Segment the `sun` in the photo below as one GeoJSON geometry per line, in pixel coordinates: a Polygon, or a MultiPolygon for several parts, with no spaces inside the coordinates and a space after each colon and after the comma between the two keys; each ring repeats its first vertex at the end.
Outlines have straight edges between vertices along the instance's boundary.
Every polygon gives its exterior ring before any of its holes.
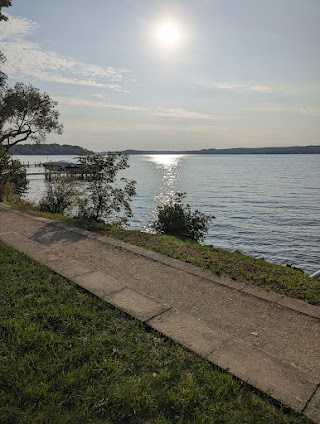
{"type": "Polygon", "coordinates": [[[156,34],[157,39],[160,44],[165,47],[172,47],[176,45],[180,42],[182,34],[181,35],[181,31],[178,26],[178,25],[172,22],[167,22],[160,24],[157,29],[156,34]]]}

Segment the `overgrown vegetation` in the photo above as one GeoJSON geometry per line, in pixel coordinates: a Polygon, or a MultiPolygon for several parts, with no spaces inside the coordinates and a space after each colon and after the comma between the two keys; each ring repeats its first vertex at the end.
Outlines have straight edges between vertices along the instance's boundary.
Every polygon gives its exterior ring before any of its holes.
{"type": "Polygon", "coordinates": [[[2,147],[0,144],[0,201],[2,201],[2,197],[11,194],[18,196],[20,196],[27,191],[28,183],[26,176],[26,170],[22,169],[19,161],[12,159],[2,147]]]}
{"type": "Polygon", "coordinates": [[[169,201],[163,205],[157,207],[157,218],[152,226],[156,231],[161,234],[173,235],[178,237],[195,241],[203,240],[205,234],[208,230],[208,225],[214,217],[212,216],[208,216],[197,210],[193,212],[189,204],[184,204],[182,200],[186,197],[186,193],[176,192],[174,198],[169,199],[169,201]]]}
{"type": "Polygon", "coordinates": [[[219,370],[207,361],[188,351],[154,331],[149,331],[140,323],[111,308],[103,301],[89,294],[48,269],[0,242],[0,323],[1,333],[0,356],[0,420],[1,424],[18,423],[124,423],[253,423],[301,424],[310,422],[306,417],[282,409],[266,396],[259,394],[245,384],[219,370]]]}
{"type": "Polygon", "coordinates": [[[97,222],[112,222],[121,225],[126,223],[128,218],[132,216],[132,211],[130,205],[131,198],[135,193],[135,181],[124,179],[126,178],[118,178],[118,173],[128,167],[128,156],[121,153],[111,153],[107,155],[93,154],[81,155],[79,159],[80,169],[86,181],[81,181],[71,174],[54,174],[46,184],[46,191],[39,205],[41,211],[62,214],[69,209],[72,210],[73,215],[81,219],[97,222]]]}
{"type": "Polygon", "coordinates": [[[313,279],[299,271],[286,267],[250,257],[239,252],[230,252],[222,249],[204,246],[192,241],[182,240],[172,236],[151,234],[134,230],[129,230],[113,226],[109,224],[97,223],[90,221],[75,219],[61,215],[41,213],[37,207],[25,201],[19,201],[10,205],[24,212],[38,216],[43,216],[54,220],[66,222],[72,225],[112,237],[186,262],[219,274],[227,275],[235,280],[244,282],[272,291],[303,300],[311,304],[320,305],[320,281],[313,279]]]}
{"type": "Polygon", "coordinates": [[[121,153],[109,153],[108,155],[94,154],[84,155],[80,156],[79,162],[83,170],[87,175],[88,184],[85,189],[79,207],[79,218],[87,219],[100,222],[116,221],[120,223],[126,223],[128,218],[132,216],[132,211],[130,205],[131,198],[135,193],[135,181],[130,181],[124,178],[117,179],[119,171],[128,168],[128,156],[121,153]]]}
{"type": "Polygon", "coordinates": [[[74,205],[79,194],[79,189],[76,184],[76,180],[70,175],[64,175],[58,174],[51,177],[51,179],[46,181],[46,190],[44,195],[39,203],[39,207],[41,211],[62,214],[64,214],[66,210],[74,205]]]}

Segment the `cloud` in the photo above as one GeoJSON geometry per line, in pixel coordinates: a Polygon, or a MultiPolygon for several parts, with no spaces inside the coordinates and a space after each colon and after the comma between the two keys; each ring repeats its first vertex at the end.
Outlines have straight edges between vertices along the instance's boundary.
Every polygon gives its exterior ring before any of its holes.
{"type": "Polygon", "coordinates": [[[202,120],[208,120],[219,119],[217,116],[213,115],[200,113],[186,110],[182,109],[170,108],[159,108],[155,110],[153,114],[160,117],[168,117],[181,119],[202,120]]]}
{"type": "Polygon", "coordinates": [[[33,33],[40,26],[35,22],[31,21],[25,18],[19,17],[10,16],[9,21],[1,23],[0,41],[4,41],[14,39],[18,40],[33,33]]]}
{"type": "MultiPolygon", "coordinates": [[[[224,142],[220,140],[230,139],[230,129],[223,126],[212,124],[197,124],[189,126],[182,123],[176,124],[149,122],[142,118],[139,122],[135,122],[123,120],[120,122],[113,120],[100,121],[95,119],[89,119],[80,122],[76,119],[65,122],[65,129],[63,137],[65,144],[73,144],[75,139],[79,145],[99,151],[132,149],[151,150],[191,150],[195,149],[197,145],[204,147],[212,147],[212,143],[224,142]],[[175,140],[174,145],[171,140],[175,140]]],[[[55,138],[53,142],[62,142],[55,138]]]]}
{"type": "Polygon", "coordinates": [[[264,85],[254,84],[242,84],[226,82],[212,82],[198,81],[196,84],[205,88],[229,91],[247,92],[266,93],[272,93],[277,91],[275,87],[268,86],[264,85]]]}
{"type": "Polygon", "coordinates": [[[4,70],[11,78],[22,79],[26,81],[34,79],[42,81],[63,84],[77,85],[98,88],[106,88],[113,91],[125,91],[122,87],[123,80],[128,71],[115,68],[111,66],[103,67],[93,64],[81,62],[74,58],[68,57],[55,52],[42,49],[38,43],[29,42],[25,38],[30,35],[38,28],[38,24],[32,21],[23,18],[11,16],[8,22],[2,23],[0,36],[1,48],[7,59],[4,70]]]}
{"type": "Polygon", "coordinates": [[[301,108],[298,110],[301,115],[306,116],[316,117],[320,117],[320,108],[304,107],[306,108],[301,108]]]}
{"type": "Polygon", "coordinates": [[[261,106],[254,109],[245,109],[248,111],[252,111],[252,110],[261,112],[276,113],[292,113],[304,116],[313,117],[319,117],[320,115],[320,108],[318,107],[312,107],[308,106],[298,107],[280,106],[272,105],[263,105],[265,106],[261,106]]]}
{"type": "Polygon", "coordinates": [[[60,104],[65,106],[88,107],[108,108],[125,111],[134,112],[144,112],[149,110],[142,107],[137,106],[133,106],[120,104],[97,100],[90,100],[85,98],[75,97],[55,97],[55,100],[60,104]]]}
{"type": "Polygon", "coordinates": [[[93,93],[91,94],[90,95],[90,96],[102,99],[105,97],[101,94],[93,93]]]}
{"type": "Polygon", "coordinates": [[[115,122],[108,122],[104,123],[98,122],[92,122],[69,122],[65,129],[67,132],[86,133],[93,135],[101,134],[104,137],[106,133],[133,132],[141,133],[145,132],[157,134],[162,133],[166,134],[183,133],[183,134],[188,133],[211,134],[217,132],[228,132],[230,128],[220,125],[195,125],[191,126],[162,124],[143,122],[131,123],[133,122],[123,122],[119,123],[115,122]]]}
{"type": "MultiPolygon", "coordinates": [[[[131,112],[142,112],[152,116],[170,118],[177,120],[200,121],[212,121],[230,119],[230,117],[207,114],[197,112],[183,109],[175,108],[151,107],[145,107],[120,104],[99,100],[94,100],[77,97],[65,97],[55,97],[59,104],[66,106],[85,107],[89,107],[108,108],[116,110],[131,112]]],[[[99,99],[103,97],[100,95],[92,95],[99,99]]]]}

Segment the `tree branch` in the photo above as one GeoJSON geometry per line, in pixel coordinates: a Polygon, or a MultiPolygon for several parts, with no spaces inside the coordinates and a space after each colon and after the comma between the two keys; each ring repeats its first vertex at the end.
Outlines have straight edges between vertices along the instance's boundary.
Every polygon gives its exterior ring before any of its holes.
{"type": "Polygon", "coordinates": [[[8,140],[12,137],[16,137],[20,135],[27,134],[28,134],[28,137],[32,132],[32,131],[29,126],[29,128],[27,129],[22,131],[16,130],[12,130],[8,133],[6,133],[1,136],[0,137],[0,144],[5,140],[7,139],[8,140]]]}
{"type": "Polygon", "coordinates": [[[7,144],[3,146],[6,151],[13,146],[20,142],[27,140],[27,139],[32,133],[32,131],[31,130],[27,130],[25,131],[20,133],[14,136],[17,137],[20,135],[25,134],[24,137],[18,139],[10,143],[10,136],[3,138],[2,136],[1,139],[0,144],[2,144],[4,140],[8,139],[7,140],[7,144]]]}

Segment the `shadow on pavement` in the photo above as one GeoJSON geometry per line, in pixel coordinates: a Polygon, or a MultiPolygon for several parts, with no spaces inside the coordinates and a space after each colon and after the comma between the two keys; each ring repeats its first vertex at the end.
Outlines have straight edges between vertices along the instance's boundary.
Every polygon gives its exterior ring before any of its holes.
{"type": "Polygon", "coordinates": [[[31,239],[46,246],[49,246],[61,242],[69,242],[76,243],[82,241],[85,237],[62,228],[60,228],[56,225],[50,223],[43,226],[37,230],[34,234],[31,239]]]}

